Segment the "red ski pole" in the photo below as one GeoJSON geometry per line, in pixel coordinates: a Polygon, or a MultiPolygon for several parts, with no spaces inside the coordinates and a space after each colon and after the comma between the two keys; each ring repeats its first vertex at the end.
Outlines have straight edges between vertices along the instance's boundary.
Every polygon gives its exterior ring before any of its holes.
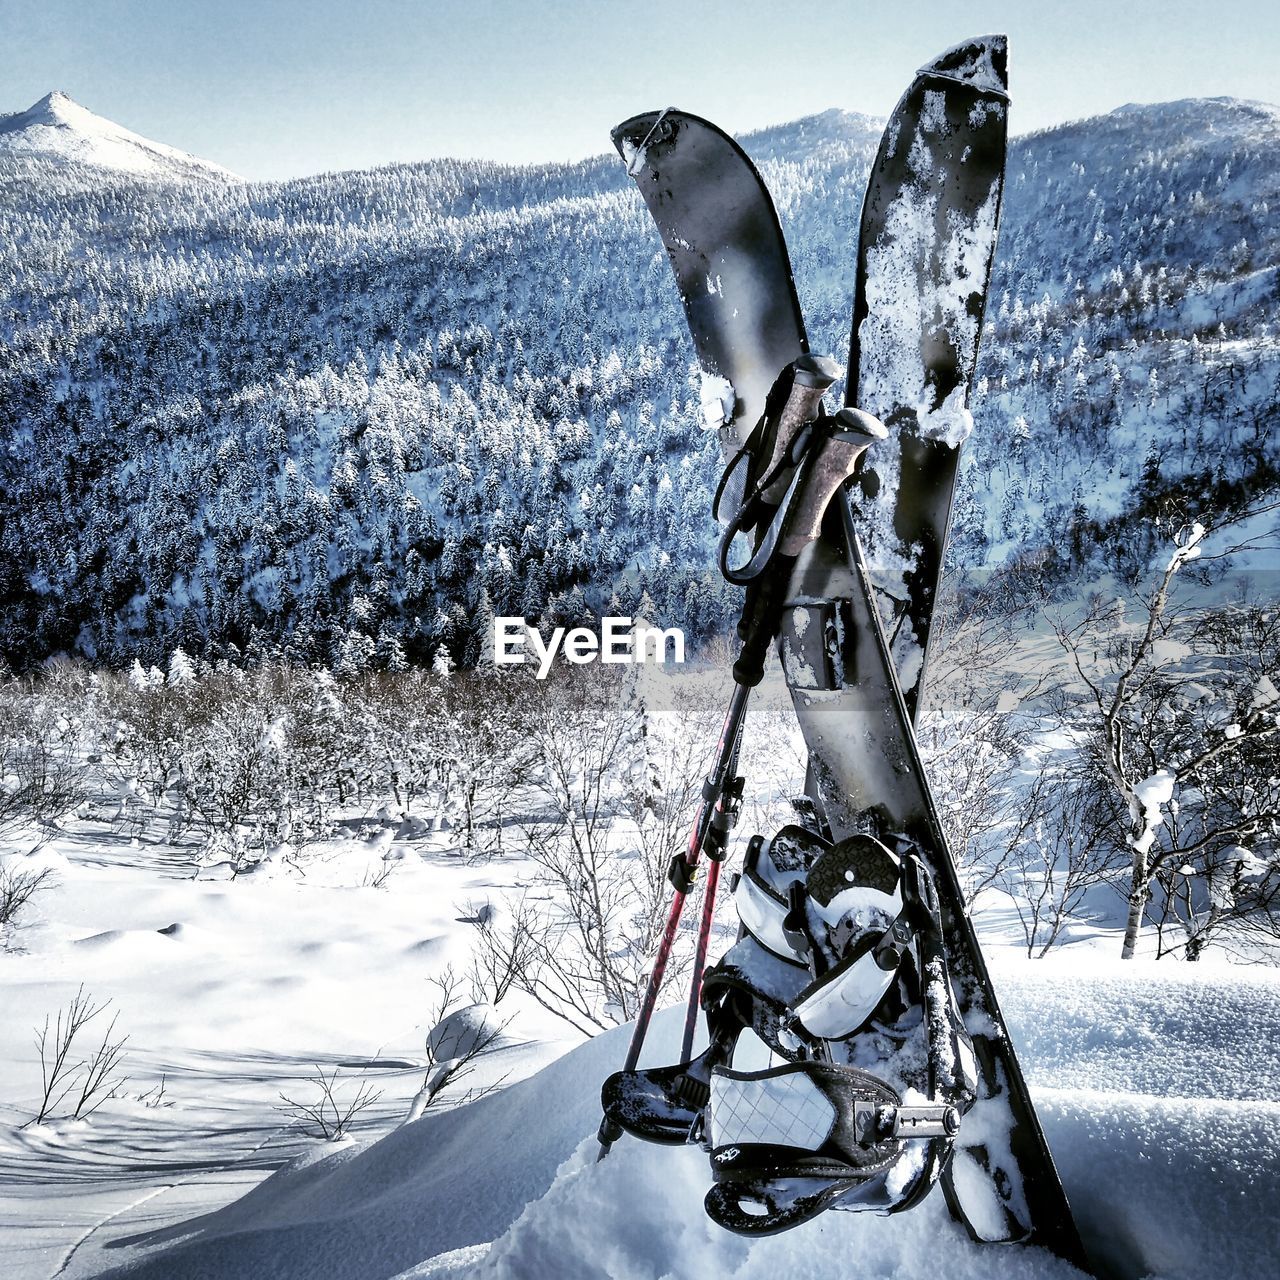
{"type": "MultiPolygon", "coordinates": [[[[685,899],[692,885],[698,862],[717,814],[725,812],[732,801],[737,754],[751,686],[739,683],[735,687],[718,744],[716,762],[703,788],[703,797],[686,852],[673,857],[668,873],[675,892],[641,1006],[636,1018],[623,1069],[629,1071],[635,1068],[647,1033],[678,928],[685,899]]],[[[599,1133],[600,1147],[598,1159],[602,1159],[622,1131],[606,1117],[602,1122],[599,1133]]],[[[701,945],[701,955],[705,961],[705,944],[701,945]]],[[[718,862],[713,862],[713,870],[718,873],[718,862]]]]}

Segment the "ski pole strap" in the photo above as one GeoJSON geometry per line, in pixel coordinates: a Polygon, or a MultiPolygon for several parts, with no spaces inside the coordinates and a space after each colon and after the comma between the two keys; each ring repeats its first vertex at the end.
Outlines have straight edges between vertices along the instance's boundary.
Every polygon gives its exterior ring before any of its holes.
{"type": "Polygon", "coordinates": [[[730,462],[718,488],[713,510],[718,518],[719,501],[746,452],[751,464],[746,484],[748,495],[725,529],[719,549],[719,566],[727,581],[742,586],[759,576],[773,555],[782,525],[776,516],[763,525],[770,512],[793,505],[809,450],[810,425],[822,417],[821,397],[839,375],[839,367],[832,359],[804,354],[781,372],[767,397],[764,416],[745,445],[730,462]],[[729,564],[729,552],[736,536],[761,524],[762,531],[747,565],[734,569],[729,564]]]}
{"type": "Polygon", "coordinates": [[[747,502],[725,529],[721,539],[718,555],[718,564],[723,577],[733,585],[747,585],[759,578],[775,557],[788,511],[795,505],[797,494],[804,484],[809,458],[808,450],[813,428],[807,423],[795,436],[793,444],[798,456],[793,459],[789,453],[779,465],[779,469],[785,466],[791,476],[777,507],[768,508],[772,516],[762,530],[752,555],[744,565],[734,567],[729,564],[729,555],[734,537],[758,523],[763,514],[757,496],[747,502]]]}

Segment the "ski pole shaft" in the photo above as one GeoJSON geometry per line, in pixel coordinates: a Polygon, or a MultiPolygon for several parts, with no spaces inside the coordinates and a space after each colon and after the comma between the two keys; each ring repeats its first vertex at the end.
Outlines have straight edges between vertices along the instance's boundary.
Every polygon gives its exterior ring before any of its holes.
{"type": "MultiPolygon", "coordinates": [[[[686,852],[673,858],[670,875],[675,891],[643,999],[636,1018],[623,1067],[624,1072],[635,1070],[655,1007],[694,872],[711,828],[712,819],[717,806],[733,779],[741,730],[751,688],[736,684],[718,744],[716,761],[703,789],[703,797],[686,852]]],[[[606,1118],[599,1129],[600,1149],[597,1160],[604,1157],[619,1134],[606,1118]]]]}
{"type": "Polygon", "coordinates": [[[728,710],[718,746],[716,763],[704,789],[704,795],[686,853],[675,861],[672,868],[676,891],[642,1004],[638,1014],[623,1070],[631,1070],[635,1068],[655,1005],[694,870],[706,841],[715,807],[729,783],[736,758],[740,726],[744,717],[750,690],[737,684],[728,710]]]}
{"type": "Polygon", "coordinates": [[[680,1061],[686,1063],[692,1056],[692,1047],[696,1029],[703,970],[705,965],[713,916],[721,861],[712,859],[709,863],[704,889],[704,897],[696,949],[694,958],[690,992],[682,1041],[680,1061]]]}
{"type": "Polygon", "coordinates": [[[704,887],[704,898],[692,970],[680,1061],[688,1061],[692,1056],[692,1045],[697,1023],[702,982],[714,913],[720,866],[726,855],[728,836],[736,821],[745,779],[738,774],[738,765],[744,721],[739,717],[725,781],[719,789],[702,847],[710,863],[704,887]]]}

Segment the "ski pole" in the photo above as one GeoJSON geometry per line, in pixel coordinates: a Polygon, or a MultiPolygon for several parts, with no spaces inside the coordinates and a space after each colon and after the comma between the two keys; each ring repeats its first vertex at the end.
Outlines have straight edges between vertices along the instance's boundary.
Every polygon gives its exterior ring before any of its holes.
{"type": "Polygon", "coordinates": [[[704,850],[709,863],[704,888],[704,895],[693,965],[680,1060],[687,1061],[692,1057],[692,1045],[697,1022],[703,973],[713,919],[720,867],[727,851],[728,834],[735,823],[740,804],[744,780],[737,772],[737,762],[741,745],[742,726],[740,722],[734,748],[729,780],[712,814],[704,850]]]}
{"type": "MultiPolygon", "coordinates": [[[[710,832],[715,811],[728,791],[734,774],[742,727],[750,691],[750,686],[738,684],[735,688],[719,739],[715,764],[703,787],[703,797],[686,852],[673,857],[668,872],[675,891],[643,1000],[637,1014],[623,1067],[624,1072],[635,1069],[654,1010],[681,916],[685,899],[692,884],[699,856],[710,832]]],[[[600,1149],[597,1159],[603,1159],[622,1130],[606,1117],[602,1121],[599,1132],[600,1149]]]]}
{"type": "MultiPolygon", "coordinates": [[[[646,991],[636,1018],[622,1071],[633,1071],[637,1065],[698,861],[716,822],[721,840],[731,823],[740,737],[750,692],[762,680],[768,648],[775,636],[795,560],[802,549],[819,535],[827,507],[838,488],[850,478],[867,446],[888,434],[878,420],[858,410],[844,409],[827,421],[823,436],[807,445],[804,456],[797,464],[782,507],[765,532],[774,542],[773,552],[750,579],[739,630],[743,646],[733,668],[735,686],[717,747],[716,763],[703,788],[703,798],[686,853],[673,856],[668,874],[675,891],[646,991]]],[[[820,410],[821,395],[832,379],[824,377],[795,377],[780,421],[793,425],[793,440],[820,410]]],[[[603,1159],[622,1130],[606,1116],[599,1129],[600,1150],[597,1159],[603,1159]]]]}
{"type": "Polygon", "coordinates": [[[703,904],[693,964],[693,969],[680,1055],[680,1062],[688,1061],[692,1056],[692,1047],[696,1030],[703,970],[706,959],[717,891],[720,865],[720,859],[710,859],[705,880],[703,904]]]}
{"type": "MultiPolygon", "coordinates": [[[[699,858],[713,830],[718,833],[717,848],[721,849],[737,808],[733,794],[741,732],[750,691],[762,678],[769,637],[764,624],[747,625],[746,607],[738,629],[744,639],[743,650],[733,668],[735,687],[719,741],[715,764],[703,788],[702,801],[686,853],[673,858],[667,873],[675,892],[642,1003],[635,1022],[623,1070],[634,1071],[650,1023],[689,889],[693,882],[699,858]]],[[[837,376],[838,368],[832,361],[803,354],[789,367],[790,381],[768,444],[770,458],[761,473],[769,482],[755,498],[766,508],[775,491],[783,489],[794,467],[786,468],[787,455],[803,429],[820,411],[821,397],[837,376]]],[[[702,964],[704,960],[719,869],[714,858],[709,904],[704,904],[704,925],[700,931],[685,1031],[685,1058],[696,1022],[702,964]]],[[[600,1160],[622,1131],[606,1117],[600,1126],[600,1160]]],[[[747,593],[747,604],[753,616],[760,615],[758,586],[754,583],[747,593]]]]}

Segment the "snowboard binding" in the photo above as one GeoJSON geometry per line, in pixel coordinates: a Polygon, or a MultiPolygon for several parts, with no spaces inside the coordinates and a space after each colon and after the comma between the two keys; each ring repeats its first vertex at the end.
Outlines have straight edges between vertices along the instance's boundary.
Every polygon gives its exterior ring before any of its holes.
{"type": "Polygon", "coordinates": [[[709,1217],[731,1230],[751,1236],[781,1231],[832,1207],[892,1212],[916,1203],[937,1180],[974,1092],[973,1054],[954,1005],[942,947],[936,893],[925,865],[909,850],[898,855],[868,833],[833,843],[803,826],[789,825],[768,841],[753,837],[733,893],[741,924],[741,938],[703,978],[701,1001],[711,1041],[702,1054],[673,1066],[614,1073],[602,1088],[606,1119],[637,1138],[664,1143],[700,1142],[709,1152],[715,1184],[704,1201],[709,1217]],[[739,1036],[749,1028],[786,1063],[761,1072],[736,1072],[730,1065],[739,1036]],[[853,1064],[868,1037],[897,1051],[903,1066],[893,1084],[853,1064]]]}
{"type": "Polygon", "coordinates": [[[727,1229],[743,1235],[768,1235],[793,1227],[828,1208],[897,1211],[917,1203],[935,1182],[961,1122],[955,1106],[904,1107],[897,1093],[874,1075],[852,1066],[807,1061],[747,1074],[718,1068],[711,1081],[710,1150],[715,1183],[703,1201],[708,1216],[727,1229]]]}

